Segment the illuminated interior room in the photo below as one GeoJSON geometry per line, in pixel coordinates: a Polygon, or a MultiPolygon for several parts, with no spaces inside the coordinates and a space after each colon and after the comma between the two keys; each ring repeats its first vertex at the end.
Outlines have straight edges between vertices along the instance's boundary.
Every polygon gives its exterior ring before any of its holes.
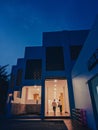
{"type": "Polygon", "coordinates": [[[66,115],[70,116],[69,101],[68,95],[68,91],[67,80],[61,79],[47,79],[45,82],[45,115],[48,116],[53,116],[53,112],[52,103],[55,98],[57,105],[56,110],[56,114],[57,116],[61,116],[60,111],[58,106],[58,102],[60,98],[62,105],[62,116],[68,116],[66,115]]]}

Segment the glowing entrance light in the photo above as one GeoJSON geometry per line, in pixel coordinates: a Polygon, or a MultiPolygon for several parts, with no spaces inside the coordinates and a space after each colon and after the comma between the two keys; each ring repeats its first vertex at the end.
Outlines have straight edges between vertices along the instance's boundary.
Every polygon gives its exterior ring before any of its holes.
{"type": "Polygon", "coordinates": [[[34,89],[35,88],[38,86],[34,85],[34,89]]]}
{"type": "Polygon", "coordinates": [[[57,82],[56,78],[54,81],[55,82],[57,82]]]}

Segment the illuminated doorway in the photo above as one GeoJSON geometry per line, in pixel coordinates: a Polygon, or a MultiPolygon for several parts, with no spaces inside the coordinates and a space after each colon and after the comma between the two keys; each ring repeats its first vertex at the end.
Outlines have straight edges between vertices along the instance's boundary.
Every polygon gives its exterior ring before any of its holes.
{"type": "Polygon", "coordinates": [[[45,116],[54,116],[52,105],[52,101],[55,99],[57,104],[56,111],[56,116],[70,116],[69,100],[68,95],[68,91],[67,80],[61,79],[54,79],[56,80],[52,79],[46,79],[45,82],[45,116]],[[60,98],[62,105],[62,115],[60,114],[60,110],[58,106],[58,102],[60,98]]]}

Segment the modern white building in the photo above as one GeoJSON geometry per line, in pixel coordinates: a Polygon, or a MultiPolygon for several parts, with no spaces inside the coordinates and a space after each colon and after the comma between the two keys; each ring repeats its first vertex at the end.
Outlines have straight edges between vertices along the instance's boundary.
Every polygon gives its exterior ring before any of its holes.
{"type": "Polygon", "coordinates": [[[73,90],[74,94],[75,108],[82,108],[86,110],[86,113],[88,125],[92,130],[98,130],[98,17],[97,17],[95,22],[86,40],[84,45],[76,62],[73,68],[72,73],[73,90]]]}
{"type": "MultiPolygon", "coordinates": [[[[55,117],[71,117],[72,111],[72,110],[75,106],[74,104],[74,100],[72,82],[71,73],[73,66],[75,63],[87,37],[89,32],[89,30],[75,30],[71,31],[65,31],[51,32],[47,32],[43,33],[43,45],[38,47],[26,47],[25,49],[25,53],[23,58],[19,58],[16,65],[12,67],[11,79],[10,83],[9,94],[9,99],[8,101],[10,105],[11,103],[11,114],[19,115],[22,114],[30,114],[34,115],[37,114],[41,118],[49,117],[50,116],[54,117],[52,106],[52,102],[55,98],[57,104],[59,99],[61,99],[62,105],[62,115],[60,115],[60,112],[58,107],[56,107],[56,113],[55,117]],[[10,98],[13,97],[12,99],[10,98]]],[[[73,76],[74,74],[74,69],[73,71],[73,76]]]]}

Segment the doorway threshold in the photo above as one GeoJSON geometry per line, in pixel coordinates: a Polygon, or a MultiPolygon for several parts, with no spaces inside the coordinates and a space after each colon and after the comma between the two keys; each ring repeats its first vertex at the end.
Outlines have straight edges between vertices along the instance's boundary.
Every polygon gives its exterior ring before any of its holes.
{"type": "Polygon", "coordinates": [[[72,117],[68,116],[45,116],[45,119],[70,119],[72,117]]]}

